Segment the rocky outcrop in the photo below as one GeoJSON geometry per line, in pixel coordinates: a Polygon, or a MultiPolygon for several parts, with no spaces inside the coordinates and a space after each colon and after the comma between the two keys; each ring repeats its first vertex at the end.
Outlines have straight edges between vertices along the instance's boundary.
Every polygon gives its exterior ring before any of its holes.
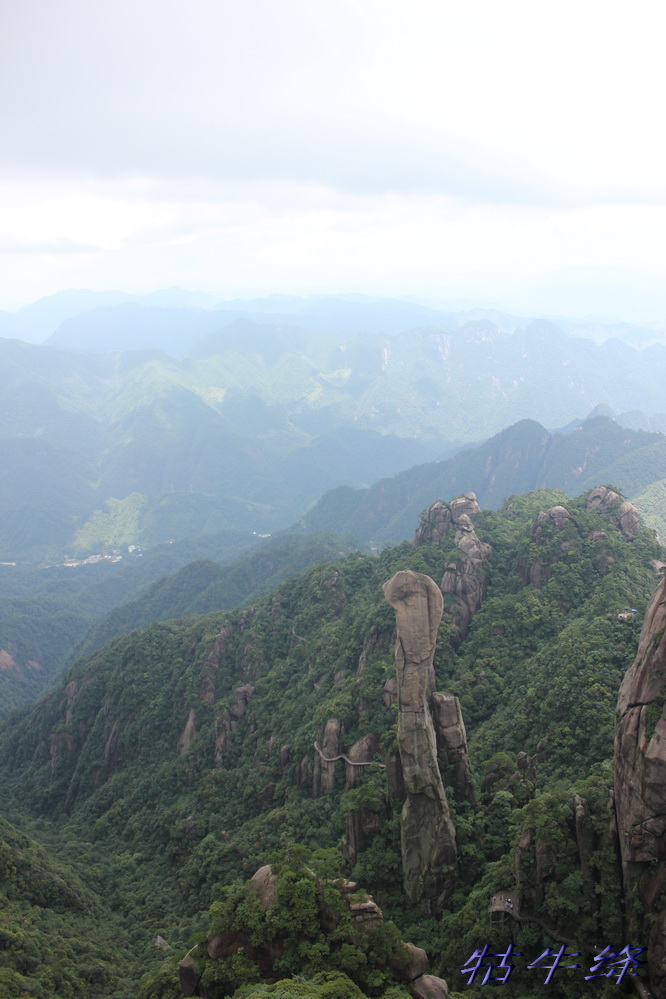
{"type": "Polygon", "coordinates": [[[423,975],[411,984],[410,990],[414,999],[447,999],[449,992],[448,986],[446,981],[436,976],[428,975],[423,975]]]}
{"type": "Polygon", "coordinates": [[[65,716],[65,725],[67,726],[71,724],[73,717],[73,707],[74,701],[79,691],[79,685],[74,681],[70,681],[65,688],[65,693],[67,700],[67,704],[65,716]]]}
{"type": "Polygon", "coordinates": [[[479,539],[467,514],[461,514],[457,520],[458,527],[454,541],[458,553],[457,557],[446,565],[441,583],[441,590],[444,595],[446,613],[450,616],[452,625],[451,642],[457,647],[467,635],[473,616],[480,608],[486,593],[488,574],[488,564],[492,551],[491,546],[479,539]]]}
{"type": "Polygon", "coordinates": [[[537,516],[532,532],[532,538],[538,544],[541,540],[545,527],[552,527],[558,530],[564,529],[569,523],[571,519],[569,512],[564,506],[557,505],[550,508],[546,511],[541,511],[537,516]]]}
{"type": "Polygon", "coordinates": [[[630,502],[625,501],[620,506],[614,519],[618,528],[626,540],[631,540],[638,535],[641,528],[641,523],[638,511],[630,502]]]}
{"type": "Polygon", "coordinates": [[[376,733],[369,733],[358,739],[348,751],[345,757],[345,790],[351,789],[362,777],[366,773],[367,765],[373,762],[375,756],[379,749],[380,739],[376,733]]]}
{"type": "Polygon", "coordinates": [[[233,628],[230,624],[226,624],[217,635],[213,646],[208,655],[202,671],[202,676],[200,688],[200,696],[203,701],[210,703],[214,702],[216,694],[216,672],[219,666],[220,659],[227,651],[233,637],[233,628]]]}
{"type": "Polygon", "coordinates": [[[190,708],[187,720],[178,740],[177,747],[177,751],[179,755],[186,751],[197,736],[196,721],[196,713],[194,708],[190,708]]]}
{"type": "Polygon", "coordinates": [[[447,504],[438,500],[425,510],[414,539],[415,546],[440,541],[455,530],[454,543],[457,550],[455,557],[446,565],[440,588],[445,597],[445,612],[451,621],[451,640],[455,646],[459,645],[467,635],[472,618],[481,606],[486,591],[488,563],[492,551],[491,546],[481,541],[476,534],[471,518],[481,511],[474,493],[469,492],[447,504]]]}
{"type": "Polygon", "coordinates": [[[597,486],[588,495],[586,503],[588,509],[612,510],[611,520],[626,540],[632,540],[639,533],[641,526],[640,517],[636,508],[629,502],[624,500],[620,494],[606,486],[597,486]]]}
{"type": "Polygon", "coordinates": [[[622,502],[621,495],[607,486],[598,486],[591,490],[587,497],[586,504],[587,509],[593,509],[608,510],[617,504],[622,502]]]}
{"type": "MultiPolygon", "coordinates": [[[[305,869],[301,875],[314,883],[319,907],[318,922],[332,951],[353,945],[365,950],[373,934],[383,925],[384,919],[381,909],[369,895],[359,890],[356,883],[344,880],[320,881],[311,870],[305,869]]],[[[256,895],[267,919],[265,934],[256,934],[256,927],[241,929],[221,928],[207,940],[207,955],[213,960],[225,959],[238,953],[241,948],[265,979],[273,979],[276,971],[275,964],[283,956],[289,945],[280,929],[280,919],[276,920],[273,929],[270,924],[271,910],[280,905],[280,883],[270,865],[265,865],[253,875],[249,887],[256,895]],[[255,942],[258,936],[262,943],[255,942]]],[[[428,977],[428,956],[424,950],[410,943],[399,943],[382,957],[382,967],[388,970],[396,982],[413,985],[428,977]]],[[[197,966],[188,953],[181,962],[181,988],[190,990],[186,995],[205,995],[197,966]]]]}
{"type": "Polygon", "coordinates": [[[469,492],[447,504],[441,501],[437,501],[429,506],[422,516],[420,525],[414,539],[414,545],[418,547],[427,543],[440,541],[459,526],[463,517],[469,519],[481,511],[474,492],[469,492]]]}
{"type": "Polygon", "coordinates": [[[269,909],[275,904],[277,897],[277,881],[270,865],[264,865],[254,873],[251,879],[252,886],[256,892],[263,909],[269,909]]]}
{"type": "Polygon", "coordinates": [[[201,972],[193,959],[187,954],[179,964],[179,982],[181,991],[184,997],[190,997],[203,994],[199,987],[201,976],[201,972]]]}
{"type": "Polygon", "coordinates": [[[467,747],[466,730],[458,698],[452,695],[436,692],[431,697],[432,711],[439,755],[440,771],[446,786],[452,786],[458,798],[467,800],[475,807],[476,798],[467,747]]]}
{"type": "Polygon", "coordinates": [[[456,883],[457,858],[454,829],[438,765],[436,737],[428,700],[434,685],[433,659],[438,628],[443,610],[443,596],[431,577],[410,571],[399,571],[383,587],[387,602],[395,609],[397,629],[396,660],[399,714],[398,743],[405,796],[401,819],[401,845],[404,889],[407,895],[427,911],[435,913],[442,910],[456,883]]]}
{"type": "Polygon", "coordinates": [[[625,676],[619,692],[617,708],[619,719],[615,747],[615,804],[625,897],[632,902],[626,906],[627,938],[649,942],[648,963],[652,991],[660,999],[666,995],[666,817],[666,620],[666,579],[658,586],[647,609],[636,658],[625,676]]]}
{"type": "Polygon", "coordinates": [[[229,708],[222,711],[215,719],[215,763],[221,763],[229,748],[232,735],[236,731],[241,720],[244,716],[254,694],[254,687],[249,684],[243,684],[234,690],[229,708]]]}
{"type": "Polygon", "coordinates": [[[325,757],[331,760],[339,755],[341,750],[340,736],[341,732],[341,722],[335,718],[330,718],[326,723],[322,744],[320,759],[321,770],[320,781],[321,794],[330,794],[333,790],[335,778],[335,762],[325,762],[321,757],[325,757]]]}
{"type": "Polygon", "coordinates": [[[365,850],[380,831],[387,817],[387,812],[385,807],[379,810],[375,810],[367,807],[358,807],[347,812],[345,816],[345,832],[341,847],[344,856],[350,867],[354,866],[359,855],[365,850]]]}

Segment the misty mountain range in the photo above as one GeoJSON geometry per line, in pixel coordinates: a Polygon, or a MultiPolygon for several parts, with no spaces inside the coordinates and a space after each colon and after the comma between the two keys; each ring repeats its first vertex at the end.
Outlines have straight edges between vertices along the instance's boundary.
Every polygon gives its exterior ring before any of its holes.
{"type": "Polygon", "coordinates": [[[580,320],[555,316],[518,317],[496,308],[462,308],[458,304],[442,308],[419,302],[359,295],[312,295],[307,297],[276,295],[246,300],[222,300],[202,292],[172,288],[141,295],[131,295],[119,291],[97,292],[69,289],[41,299],[12,313],[0,311],[0,336],[39,343],[46,342],[95,351],[154,348],[180,356],[201,337],[242,318],[276,325],[291,323],[316,332],[346,335],[357,332],[395,334],[414,327],[443,326],[452,331],[470,322],[487,320],[507,334],[526,327],[536,318],[547,318],[567,334],[586,338],[598,343],[611,339],[618,339],[639,349],[654,343],[666,343],[666,333],[661,326],[647,327],[592,318],[580,320]]]}
{"type": "MultiPolygon", "coordinates": [[[[195,324],[187,326],[191,343],[181,358],[156,349],[99,351],[66,348],[57,341],[80,322],[88,329],[87,346],[126,342],[128,331],[118,319],[128,309],[150,314],[151,305],[115,304],[68,320],[43,345],[0,339],[0,457],[6,472],[0,483],[0,560],[59,561],[64,554],[95,551],[104,545],[149,544],[231,530],[272,534],[304,517],[326,491],[342,486],[358,489],[422,463],[447,459],[462,447],[488,438],[521,420],[531,419],[548,428],[567,427],[591,411],[616,416],[618,424],[652,433],[666,429],[662,390],[666,373],[666,347],[656,343],[640,351],[614,338],[600,344],[568,334],[544,319],[510,333],[486,319],[469,321],[455,329],[427,326],[394,332],[331,333],[275,322],[270,312],[237,319],[208,333],[195,324]],[[95,315],[112,324],[95,326],[95,315]]],[[[335,301],[322,298],[308,307],[328,311],[330,322],[364,312],[379,324],[392,312],[396,323],[407,322],[410,303],[335,301]]],[[[217,325],[220,312],[158,308],[176,330],[187,314],[217,325]]],[[[574,489],[583,471],[555,477],[574,489]]],[[[660,466],[648,483],[640,476],[643,489],[666,474],[660,466]]],[[[129,338],[136,349],[142,340],[133,334],[129,338]]],[[[280,304],[295,311],[298,300],[280,304]]],[[[629,487],[619,472],[618,487],[629,487]]]]}

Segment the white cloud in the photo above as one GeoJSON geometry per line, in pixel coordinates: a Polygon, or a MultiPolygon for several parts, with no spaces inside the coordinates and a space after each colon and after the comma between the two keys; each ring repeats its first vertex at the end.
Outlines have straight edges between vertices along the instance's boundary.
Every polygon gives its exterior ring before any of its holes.
{"type": "Polygon", "coordinates": [[[564,274],[563,268],[614,268],[617,275],[663,268],[666,143],[661,131],[661,14],[651,0],[638,0],[631,7],[594,0],[565,0],[549,6],[528,0],[316,0],[244,0],[141,0],[64,0],[57,5],[25,0],[6,9],[0,43],[0,124],[6,138],[0,173],[0,248],[4,246],[5,308],[68,285],[146,290],[176,282],[228,294],[341,290],[427,294],[519,295],[520,282],[533,288],[535,275],[564,274]]]}

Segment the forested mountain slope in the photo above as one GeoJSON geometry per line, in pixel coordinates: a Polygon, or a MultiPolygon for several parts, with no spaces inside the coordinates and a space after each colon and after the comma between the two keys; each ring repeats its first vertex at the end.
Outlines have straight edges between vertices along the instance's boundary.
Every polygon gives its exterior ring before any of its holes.
{"type": "Polygon", "coordinates": [[[336,559],[356,547],[348,541],[320,534],[296,535],[287,533],[271,539],[226,534],[205,538],[200,549],[212,558],[187,560],[198,553],[197,545],[176,545],[149,552],[123,566],[98,564],[21,573],[4,578],[8,590],[13,585],[15,595],[0,599],[0,717],[6,716],[10,711],[42,696],[77,658],[104,645],[111,638],[156,621],[240,606],[274,587],[279,582],[323,558],[336,559]],[[251,549],[233,559],[244,548],[251,549]],[[177,572],[163,574],[180,566],[177,572]]]}
{"type": "MultiPolygon", "coordinates": [[[[473,497],[429,506],[415,539],[374,557],[358,554],[312,568],[244,610],[155,625],[116,640],[72,667],[59,690],[5,725],[0,736],[0,786],[5,808],[19,824],[47,815],[53,851],[61,834],[94,842],[108,906],[126,920],[128,962],[159,932],[173,945],[173,957],[135,989],[142,999],[179,995],[176,965],[188,949],[211,999],[236,989],[238,962],[189,932],[209,929],[210,942],[231,917],[224,888],[270,861],[299,867],[290,843],[315,851],[342,845],[342,856],[327,855],[330,871],[341,867],[373,895],[406,939],[427,948],[433,972],[467,993],[460,970],[475,949],[505,950],[511,941],[531,959],[563,940],[586,958],[601,941],[622,948],[625,901],[607,807],[613,780],[613,717],[618,688],[635,652],[642,614],[655,582],[659,548],[622,497],[604,486],[573,500],[551,490],[513,498],[497,512],[480,512],[473,497]],[[407,704],[417,691],[400,671],[411,663],[413,636],[421,650],[420,688],[429,749],[410,757],[405,741],[407,704]],[[439,828],[450,826],[447,867],[436,866],[441,845],[413,779],[421,767],[438,786],[439,828]],[[435,611],[427,611],[432,648],[410,607],[426,589],[444,610],[440,625],[435,611]],[[515,901],[515,911],[491,924],[487,904],[497,894],[515,901]],[[396,614],[403,660],[394,661],[396,614]],[[395,576],[390,603],[380,588],[395,576]],[[404,830],[421,829],[419,849],[404,830]]],[[[312,977],[341,965],[342,945],[306,921],[290,972],[312,977]]],[[[384,974],[373,977],[351,945],[342,970],[370,996],[390,988],[384,974]]],[[[583,970],[555,976],[547,995],[587,996],[583,970]]],[[[524,963],[508,987],[512,995],[541,995],[543,972],[527,971],[524,963]]],[[[251,910],[242,903],[232,933],[250,934],[251,910]]],[[[290,882],[308,894],[302,866],[290,882]]]]}
{"type": "Polygon", "coordinates": [[[477,442],[526,417],[556,428],[603,402],[619,413],[640,410],[649,416],[663,412],[662,387],[666,373],[666,347],[657,343],[640,352],[613,339],[601,344],[568,335],[544,320],[507,332],[487,320],[472,321],[459,328],[425,325],[396,333],[321,333],[297,326],[240,320],[209,333],[178,360],[157,349],[96,354],[0,339],[0,460],[7,473],[0,483],[0,561],[58,562],[64,554],[159,542],[227,530],[274,532],[300,518],[325,490],[344,484],[357,488],[416,464],[449,456],[462,443],[477,442]]]}
{"type": "Polygon", "coordinates": [[[464,489],[474,490],[481,506],[495,508],[512,494],[542,488],[557,488],[571,496],[591,487],[597,482],[615,482],[632,500],[638,494],[645,495],[645,510],[651,526],[658,528],[666,516],[666,495],[657,484],[648,495],[643,491],[666,473],[666,438],[662,434],[628,429],[603,416],[595,416],[575,425],[565,433],[550,433],[534,420],[524,420],[504,430],[478,447],[463,450],[449,459],[412,468],[360,490],[341,487],[324,495],[306,516],[305,525],[311,529],[344,532],[377,545],[396,543],[408,535],[415,520],[432,495],[451,496],[464,489]]]}

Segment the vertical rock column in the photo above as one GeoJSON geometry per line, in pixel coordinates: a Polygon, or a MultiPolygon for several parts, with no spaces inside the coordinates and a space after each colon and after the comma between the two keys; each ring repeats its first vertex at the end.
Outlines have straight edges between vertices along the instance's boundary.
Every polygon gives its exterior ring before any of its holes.
{"type": "Polygon", "coordinates": [[[624,678],[619,694],[617,709],[620,720],[616,735],[615,752],[615,804],[626,904],[626,935],[628,943],[648,947],[648,963],[652,992],[659,999],[666,997],[666,580],[657,587],[647,610],[636,658],[624,678]]]}
{"type": "Polygon", "coordinates": [[[410,571],[399,571],[383,587],[386,600],[395,609],[397,627],[396,664],[399,715],[398,744],[406,794],[401,817],[401,845],[404,889],[407,895],[432,914],[441,911],[455,886],[457,871],[455,833],[437,761],[437,748],[433,722],[428,703],[428,696],[434,685],[433,658],[438,627],[442,616],[443,600],[440,590],[430,577],[410,571]]]}

